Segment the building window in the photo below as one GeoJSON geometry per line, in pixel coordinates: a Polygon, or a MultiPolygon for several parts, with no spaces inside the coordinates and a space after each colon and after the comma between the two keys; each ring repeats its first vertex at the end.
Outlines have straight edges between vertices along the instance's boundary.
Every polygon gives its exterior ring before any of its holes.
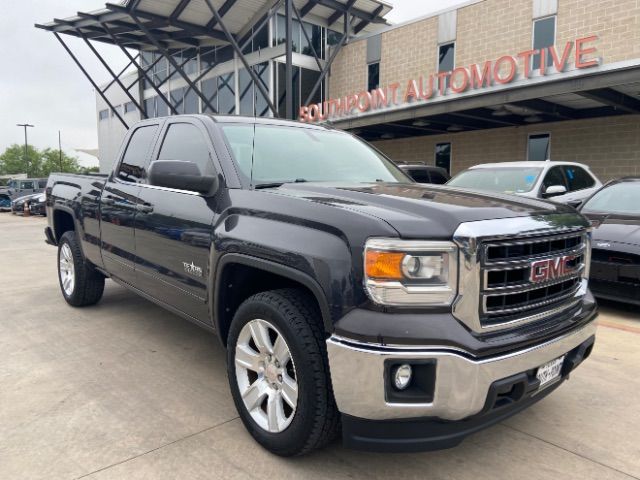
{"type": "Polygon", "coordinates": [[[99,111],[99,120],[104,120],[108,118],[109,116],[109,111],[108,109],[104,109],[104,110],[99,111]]]}
{"type": "MultiPolygon", "coordinates": [[[[536,20],[533,23],[533,49],[536,50],[546,49],[546,66],[551,66],[553,62],[550,54],[547,48],[555,44],[556,15],[536,20]]],[[[539,53],[532,57],[532,67],[534,71],[540,68],[541,56],[539,53]]]]}
{"type": "Polygon", "coordinates": [[[124,112],[125,114],[136,110],[136,107],[134,103],[132,102],[128,102],[124,104],[124,112]]]}
{"type": "MultiPolygon", "coordinates": [[[[438,47],[438,72],[449,72],[454,69],[455,55],[455,43],[451,43],[443,44],[438,47]]],[[[450,83],[450,77],[447,77],[445,81],[446,81],[446,88],[448,88],[450,83]]]]}
{"type": "Polygon", "coordinates": [[[437,167],[444,168],[450,175],[451,165],[451,143],[438,143],[435,147],[435,164],[437,167]]]}
{"type": "Polygon", "coordinates": [[[532,161],[544,161],[550,158],[550,134],[531,134],[528,138],[527,160],[532,161]]]}
{"type": "Polygon", "coordinates": [[[379,79],[380,81],[380,63],[373,63],[368,65],[368,90],[370,91],[378,88],[380,84],[379,79]]]}

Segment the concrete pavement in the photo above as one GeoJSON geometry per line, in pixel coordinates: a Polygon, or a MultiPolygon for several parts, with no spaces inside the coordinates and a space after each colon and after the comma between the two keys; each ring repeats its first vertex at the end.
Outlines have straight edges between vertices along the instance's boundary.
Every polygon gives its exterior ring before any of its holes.
{"type": "Polygon", "coordinates": [[[385,455],[348,451],[337,442],[326,449],[303,458],[282,459],[265,452],[249,436],[238,419],[228,389],[222,348],[214,336],[109,282],[102,300],[97,306],[77,310],[66,305],[59,291],[56,275],[56,249],[43,243],[44,219],[0,214],[0,479],[174,479],[250,478],[309,479],[346,478],[513,479],[619,479],[640,478],[640,317],[637,310],[610,303],[603,306],[595,352],[561,388],[529,410],[467,439],[458,449],[421,454],[385,455]]]}

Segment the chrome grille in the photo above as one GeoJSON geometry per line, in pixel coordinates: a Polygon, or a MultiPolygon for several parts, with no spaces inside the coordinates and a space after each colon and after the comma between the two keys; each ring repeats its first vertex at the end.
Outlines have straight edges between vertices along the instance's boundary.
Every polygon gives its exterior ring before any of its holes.
{"type": "Polygon", "coordinates": [[[554,310],[566,303],[580,290],[586,262],[586,235],[584,231],[575,231],[570,233],[494,241],[486,241],[480,244],[480,322],[483,327],[493,326],[510,322],[515,319],[554,310]],[[554,278],[538,282],[532,280],[532,266],[536,261],[553,260],[566,256],[574,258],[564,262],[569,270],[554,278]]]}

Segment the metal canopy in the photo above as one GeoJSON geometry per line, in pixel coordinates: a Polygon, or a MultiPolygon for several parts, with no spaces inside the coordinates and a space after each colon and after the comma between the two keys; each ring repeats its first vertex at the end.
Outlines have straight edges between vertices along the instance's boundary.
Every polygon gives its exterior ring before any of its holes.
{"type": "MultiPolygon", "coordinates": [[[[122,4],[107,3],[105,9],[86,13],[81,11],[75,16],[35,25],[39,28],[111,44],[116,42],[104,31],[104,24],[108,25],[121,44],[138,49],[157,50],[156,45],[140,27],[133,17],[137,17],[162,45],[169,49],[225,44],[230,43],[205,0],[128,0],[122,4]]],[[[375,31],[388,23],[383,17],[391,10],[391,6],[379,0],[292,0],[301,17],[311,17],[319,23],[339,31],[344,30],[344,15],[347,11],[354,20],[354,33],[375,31]]],[[[235,37],[241,37],[247,33],[260,17],[273,7],[275,0],[211,0],[211,4],[223,19],[228,30],[235,37]]]]}
{"type": "Polygon", "coordinates": [[[359,33],[376,31],[388,24],[383,17],[393,8],[383,0],[126,0],[121,4],[107,3],[105,9],[89,12],[80,12],[74,16],[35,26],[52,32],[125,128],[129,126],[107,98],[106,91],[115,84],[119,85],[144,118],[148,118],[142,102],[138,102],[130,92],[137,85],[141,97],[143,81],[153,89],[175,115],[177,110],[160,88],[167,80],[154,83],[149,73],[154,65],[144,66],[139,63],[139,55],[132,55],[129,49],[156,52],[160,54],[156,62],[165,57],[170,65],[169,79],[173,72],[177,73],[210,111],[216,111],[200,88],[200,80],[218,64],[211,65],[195,79],[191,77],[183,70],[189,59],[179,64],[171,54],[185,48],[217,46],[227,46],[243,65],[274,116],[278,114],[265,84],[250,67],[244,52],[252,40],[279,11],[284,11],[286,28],[285,50],[286,84],[286,118],[294,119],[292,62],[293,52],[293,19],[301,20],[305,17],[313,22],[343,32],[340,41],[332,50],[327,60],[321,60],[314,48],[312,53],[320,71],[320,76],[306,103],[315,95],[326,76],[337,54],[350,38],[359,33]],[[112,78],[105,88],[100,88],[65,42],[61,34],[82,38],[112,78]],[[128,59],[128,64],[117,73],[101,56],[93,45],[93,41],[118,46],[128,59]],[[125,86],[122,82],[122,77],[130,66],[138,70],[137,81],[125,86]]]}

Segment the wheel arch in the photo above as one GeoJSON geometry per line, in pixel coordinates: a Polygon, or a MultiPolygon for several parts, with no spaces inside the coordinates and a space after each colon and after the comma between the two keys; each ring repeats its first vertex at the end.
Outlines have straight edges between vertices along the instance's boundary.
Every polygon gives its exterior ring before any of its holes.
{"type": "Polygon", "coordinates": [[[321,316],[324,332],[329,333],[333,331],[333,325],[329,306],[324,291],[318,282],[310,276],[296,269],[267,260],[242,254],[230,253],[223,256],[212,271],[214,280],[211,294],[212,316],[214,326],[222,344],[226,347],[227,336],[230,324],[236,309],[245,299],[256,293],[286,287],[294,287],[301,288],[309,292],[316,302],[321,316]],[[256,275],[257,282],[244,284],[242,288],[237,289],[229,281],[250,273],[256,275]],[[259,280],[266,280],[268,285],[265,289],[259,280]]]}
{"type": "Polygon", "coordinates": [[[73,210],[62,207],[58,207],[54,209],[52,218],[53,234],[56,242],[59,242],[63,234],[67,231],[73,231],[77,230],[75,222],[74,214],[73,210]]]}

